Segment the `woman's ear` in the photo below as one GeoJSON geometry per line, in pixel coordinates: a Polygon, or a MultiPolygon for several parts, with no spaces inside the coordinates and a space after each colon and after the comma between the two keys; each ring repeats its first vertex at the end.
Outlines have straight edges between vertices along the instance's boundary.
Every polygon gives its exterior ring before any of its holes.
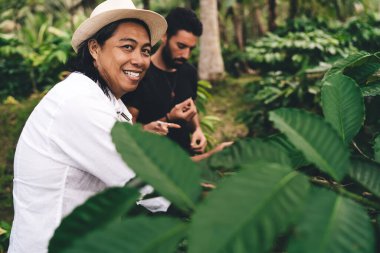
{"type": "Polygon", "coordinates": [[[100,46],[96,40],[94,39],[92,39],[88,41],[88,48],[91,55],[95,61],[96,61],[98,57],[98,53],[100,48],[100,46]]]}
{"type": "Polygon", "coordinates": [[[161,41],[164,43],[162,44],[166,44],[167,40],[167,34],[163,35],[163,37],[161,39],[161,41]]]}

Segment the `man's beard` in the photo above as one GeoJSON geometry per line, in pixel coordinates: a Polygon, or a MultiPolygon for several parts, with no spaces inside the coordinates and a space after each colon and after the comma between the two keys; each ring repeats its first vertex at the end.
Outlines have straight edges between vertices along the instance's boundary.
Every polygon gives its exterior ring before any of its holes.
{"type": "Polygon", "coordinates": [[[187,60],[186,59],[181,57],[177,58],[173,58],[171,51],[168,45],[165,45],[163,49],[163,60],[166,65],[169,69],[177,69],[183,65],[187,60]]]}

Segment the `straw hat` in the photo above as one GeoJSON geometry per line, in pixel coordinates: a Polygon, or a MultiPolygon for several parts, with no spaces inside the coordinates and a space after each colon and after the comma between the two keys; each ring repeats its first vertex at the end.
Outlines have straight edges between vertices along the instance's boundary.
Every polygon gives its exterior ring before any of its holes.
{"type": "Polygon", "coordinates": [[[167,23],[164,17],[153,11],[141,9],[137,9],[131,0],[106,0],[100,4],[94,9],[89,18],[84,21],[76,30],[73,35],[71,43],[76,53],[81,43],[92,36],[103,27],[117,20],[128,18],[133,18],[141,20],[146,23],[150,31],[152,45],[156,44],[162,37],[165,33],[167,28],[167,23]]]}

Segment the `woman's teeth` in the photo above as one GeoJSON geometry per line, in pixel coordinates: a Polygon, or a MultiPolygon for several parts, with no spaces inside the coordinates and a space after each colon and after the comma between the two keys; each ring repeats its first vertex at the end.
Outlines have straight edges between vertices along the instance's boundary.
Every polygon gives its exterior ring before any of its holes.
{"type": "Polygon", "coordinates": [[[136,72],[128,71],[124,71],[124,73],[132,77],[136,78],[140,76],[140,73],[136,72]]]}

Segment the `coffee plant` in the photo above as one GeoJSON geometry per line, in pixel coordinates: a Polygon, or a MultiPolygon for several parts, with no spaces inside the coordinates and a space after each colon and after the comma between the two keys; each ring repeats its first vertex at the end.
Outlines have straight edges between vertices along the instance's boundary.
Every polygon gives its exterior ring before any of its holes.
{"type": "Polygon", "coordinates": [[[374,253],[380,251],[377,240],[379,232],[380,190],[379,137],[374,136],[373,155],[365,154],[355,143],[356,136],[365,127],[366,109],[365,97],[379,95],[380,83],[377,74],[380,62],[378,55],[360,52],[338,62],[326,73],[322,81],[321,97],[323,117],[301,109],[283,108],[272,110],[269,114],[269,119],[278,130],[277,134],[260,139],[246,139],[235,142],[232,146],[197,164],[192,162],[184,152],[166,138],[143,132],[140,127],[117,123],[113,129],[112,136],[118,150],[125,161],[137,173],[138,179],[122,188],[111,188],[91,198],[65,218],[57,229],[49,245],[49,252],[159,252],[220,253],[229,252],[250,253],[254,252],[325,253],[374,253]],[[134,188],[143,182],[153,186],[157,193],[172,202],[170,211],[161,215],[131,212],[138,197],[138,191],[134,188]]]}

